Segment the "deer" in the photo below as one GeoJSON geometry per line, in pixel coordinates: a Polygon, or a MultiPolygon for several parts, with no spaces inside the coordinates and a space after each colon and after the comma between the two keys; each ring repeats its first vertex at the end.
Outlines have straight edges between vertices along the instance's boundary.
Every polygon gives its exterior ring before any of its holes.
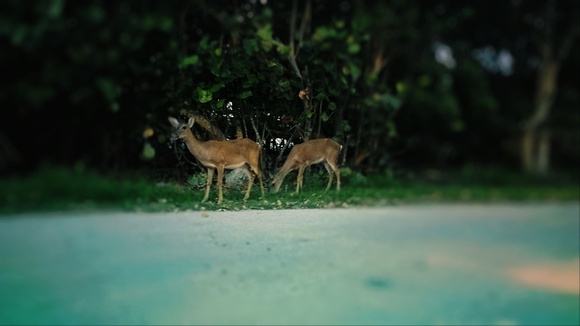
{"type": "Polygon", "coordinates": [[[262,175],[259,166],[261,151],[261,146],[250,139],[246,138],[231,140],[217,140],[201,141],[192,133],[191,129],[195,122],[194,118],[190,117],[187,123],[183,123],[173,117],[169,117],[168,120],[174,130],[171,136],[171,141],[174,142],[180,139],[184,141],[189,151],[207,170],[207,180],[204,197],[201,202],[207,202],[213,178],[214,172],[217,169],[218,204],[223,203],[223,183],[224,171],[241,168],[248,177],[248,185],[244,197],[244,202],[249,198],[255,178],[259,180],[262,196],[264,196],[264,189],[262,179],[262,175]]]}
{"type": "Polygon", "coordinates": [[[327,138],[309,140],[294,146],[290,152],[285,162],[272,180],[273,192],[278,192],[287,174],[292,171],[298,169],[296,184],[296,189],[295,193],[299,193],[303,186],[303,178],[304,170],[308,167],[315,164],[323,163],[328,173],[329,177],[328,183],[326,187],[327,192],[331,187],[334,174],[336,177],[336,191],[340,191],[341,182],[340,179],[340,172],[337,161],[342,145],[331,139],[327,138]]]}

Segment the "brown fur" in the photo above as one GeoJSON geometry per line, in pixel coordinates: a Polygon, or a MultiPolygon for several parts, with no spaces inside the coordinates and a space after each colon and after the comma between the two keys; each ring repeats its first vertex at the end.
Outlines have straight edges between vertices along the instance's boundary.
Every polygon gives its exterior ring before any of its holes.
{"type": "Polygon", "coordinates": [[[298,173],[296,187],[297,194],[303,186],[303,177],[304,169],[309,166],[314,164],[323,163],[329,175],[329,180],[326,189],[327,190],[331,187],[334,172],[337,180],[336,185],[337,192],[340,190],[340,171],[338,167],[338,157],[341,150],[342,146],[333,140],[328,138],[321,138],[307,141],[301,144],[295,145],[290,152],[285,162],[273,179],[274,191],[278,192],[287,174],[293,170],[298,169],[298,173]]]}
{"type": "Polygon", "coordinates": [[[259,166],[261,151],[260,145],[248,138],[220,141],[222,140],[199,141],[193,134],[190,129],[194,123],[194,119],[190,119],[187,124],[179,123],[175,118],[169,118],[170,123],[176,128],[173,137],[183,139],[189,150],[203,166],[207,168],[207,181],[205,194],[203,201],[208,199],[214,172],[217,169],[218,203],[223,202],[223,180],[224,170],[231,169],[242,168],[249,178],[248,185],[244,199],[245,201],[249,197],[255,176],[259,179],[262,195],[264,195],[264,191],[261,173],[259,166]]]}

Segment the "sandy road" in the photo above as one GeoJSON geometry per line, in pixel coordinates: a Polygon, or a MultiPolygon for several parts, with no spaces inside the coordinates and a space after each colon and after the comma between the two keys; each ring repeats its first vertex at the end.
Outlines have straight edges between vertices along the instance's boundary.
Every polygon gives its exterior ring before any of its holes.
{"type": "Polygon", "coordinates": [[[382,208],[222,212],[139,213],[41,214],[0,217],[0,324],[177,324],[182,323],[303,324],[473,323],[494,324],[579,324],[578,291],[579,204],[524,205],[425,205],[382,208]]]}

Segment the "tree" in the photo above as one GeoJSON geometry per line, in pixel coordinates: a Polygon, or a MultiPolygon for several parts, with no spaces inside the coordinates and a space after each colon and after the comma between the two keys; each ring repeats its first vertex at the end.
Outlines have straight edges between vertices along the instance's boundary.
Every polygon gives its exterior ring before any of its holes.
{"type": "Polygon", "coordinates": [[[558,88],[558,79],[562,63],[568,56],[573,44],[580,34],[579,13],[580,7],[576,6],[568,8],[551,0],[546,2],[544,6],[539,8],[540,12],[534,12],[529,20],[536,20],[530,23],[537,27],[533,36],[540,62],[537,72],[534,103],[533,110],[524,122],[521,143],[521,161],[522,167],[525,171],[535,173],[547,173],[550,167],[550,156],[551,138],[550,131],[546,124],[550,115],[558,88]],[[567,10],[572,10],[574,16],[567,17],[567,10]],[[560,20],[564,20],[564,26],[561,26],[560,20]]]}
{"type": "Polygon", "coordinates": [[[518,156],[527,169],[541,171],[548,169],[551,148],[558,163],[575,160],[569,135],[579,94],[573,87],[579,81],[562,66],[576,67],[579,59],[569,53],[576,48],[578,2],[550,2],[539,5],[531,2],[503,1],[466,3],[395,0],[387,2],[365,1],[224,1],[216,2],[191,0],[144,3],[139,6],[129,0],[78,2],[55,0],[35,0],[24,6],[21,1],[2,1],[0,13],[0,61],[7,67],[0,94],[6,117],[1,120],[0,152],[18,152],[23,168],[33,168],[44,162],[67,164],[81,161],[104,170],[136,168],[165,169],[176,166],[176,158],[167,145],[167,115],[197,115],[201,128],[195,129],[203,139],[250,137],[263,145],[265,170],[270,172],[293,144],[310,138],[332,137],[343,144],[341,163],[363,171],[380,171],[400,164],[406,168],[439,166],[444,168],[472,162],[508,165],[514,162],[498,144],[505,138],[517,134],[519,141],[518,156]],[[486,48],[514,56],[513,72],[504,74],[486,66],[475,54],[486,48]],[[436,58],[437,48],[448,47],[457,64],[447,65],[436,58]],[[37,132],[22,137],[22,124],[37,132]],[[566,93],[557,95],[561,85],[566,93]]]}
{"type": "MultiPolygon", "coordinates": [[[[489,79],[495,86],[495,93],[503,112],[503,119],[507,127],[516,130],[518,146],[517,154],[522,171],[533,173],[546,173],[550,167],[552,131],[550,119],[559,86],[559,76],[564,63],[579,36],[580,3],[576,1],[548,1],[541,2],[517,1],[498,3],[491,5],[487,3],[475,3],[466,7],[471,13],[469,18],[460,23],[457,29],[448,35],[455,42],[465,45],[472,50],[487,49],[494,54],[485,54],[480,60],[495,61],[494,65],[487,67],[489,79]],[[507,74],[497,69],[498,53],[504,53],[504,57],[513,58],[513,66],[507,74]],[[488,23],[493,16],[493,24],[488,23]]],[[[466,9],[450,2],[447,7],[454,12],[466,9]]]]}

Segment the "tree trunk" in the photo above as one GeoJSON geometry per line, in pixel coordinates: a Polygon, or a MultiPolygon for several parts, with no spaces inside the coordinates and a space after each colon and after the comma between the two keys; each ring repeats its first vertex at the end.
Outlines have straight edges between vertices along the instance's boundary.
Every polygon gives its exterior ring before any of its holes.
{"type": "Polygon", "coordinates": [[[312,103],[312,98],[311,89],[308,87],[299,92],[299,98],[303,101],[305,118],[303,140],[308,141],[312,135],[313,127],[312,121],[315,115],[312,103]]]}
{"type": "Polygon", "coordinates": [[[534,105],[535,109],[531,117],[525,122],[521,139],[521,165],[523,170],[527,172],[539,174],[548,172],[550,164],[550,137],[549,133],[545,132],[540,133],[540,129],[547,122],[553,103],[557,87],[557,80],[559,71],[560,63],[554,55],[551,46],[547,44],[542,48],[542,64],[538,72],[536,93],[534,105]]]}
{"type": "Polygon", "coordinates": [[[361,163],[362,163],[362,159],[359,158],[364,155],[363,159],[366,158],[365,149],[361,147],[362,136],[365,116],[362,111],[361,107],[356,107],[356,111],[358,112],[359,117],[357,127],[357,133],[354,146],[353,164],[356,166],[361,163]]]}
{"type": "Polygon", "coordinates": [[[240,139],[244,138],[244,136],[241,125],[238,122],[236,129],[236,139],[240,139]]]}
{"type": "Polygon", "coordinates": [[[520,154],[522,169],[527,172],[532,172],[534,169],[534,144],[535,132],[532,130],[524,130],[521,140],[521,146],[520,144],[521,152],[520,154]]]}
{"type": "Polygon", "coordinates": [[[303,140],[307,142],[310,138],[312,134],[312,128],[313,130],[312,122],[312,118],[314,115],[312,111],[310,106],[306,103],[305,104],[305,109],[306,117],[304,129],[304,133],[303,140]]]}
{"type": "Polygon", "coordinates": [[[551,135],[548,130],[545,130],[540,133],[539,137],[537,154],[536,161],[537,165],[536,166],[536,173],[544,174],[548,172],[550,168],[550,163],[551,135]]]}

